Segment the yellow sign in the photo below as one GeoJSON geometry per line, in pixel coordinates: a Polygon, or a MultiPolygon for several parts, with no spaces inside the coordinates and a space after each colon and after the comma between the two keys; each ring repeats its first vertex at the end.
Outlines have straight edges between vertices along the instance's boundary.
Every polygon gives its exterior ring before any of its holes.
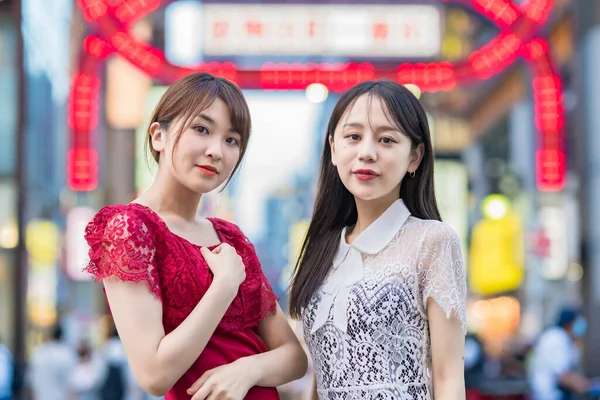
{"type": "Polygon", "coordinates": [[[481,220],[474,227],[470,251],[470,258],[469,281],[471,289],[474,293],[481,295],[492,295],[517,289],[522,284],[524,273],[523,229],[519,216],[509,210],[502,218],[481,220]]]}
{"type": "Polygon", "coordinates": [[[51,264],[55,262],[58,257],[60,233],[58,227],[52,221],[42,220],[38,220],[36,221],[32,221],[27,225],[26,232],[26,247],[29,253],[32,263],[41,264],[51,264]]]}

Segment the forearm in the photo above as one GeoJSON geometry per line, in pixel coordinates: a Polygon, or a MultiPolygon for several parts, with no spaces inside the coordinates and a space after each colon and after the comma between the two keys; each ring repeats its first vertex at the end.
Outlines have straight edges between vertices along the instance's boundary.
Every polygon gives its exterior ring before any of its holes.
{"type": "Polygon", "coordinates": [[[466,395],[465,390],[465,386],[464,379],[461,375],[461,377],[456,377],[444,379],[439,379],[437,384],[434,376],[434,400],[464,400],[466,395]]]}
{"type": "Polygon", "coordinates": [[[287,343],[267,352],[251,356],[246,358],[251,368],[256,372],[255,381],[255,386],[272,387],[276,387],[295,380],[302,378],[306,372],[308,363],[305,352],[301,347],[294,343],[287,343]]]}
{"type": "Polygon", "coordinates": [[[577,374],[573,372],[569,372],[559,376],[558,380],[560,385],[568,388],[580,394],[585,394],[590,386],[590,381],[584,377],[577,374]]]}
{"type": "Polygon", "coordinates": [[[311,400],[319,400],[318,395],[317,388],[317,384],[316,375],[313,375],[312,389],[311,392],[311,400]]]}
{"type": "Polygon", "coordinates": [[[154,362],[150,364],[154,370],[154,381],[161,385],[158,391],[159,393],[170,389],[191,366],[202,352],[235,297],[235,293],[231,290],[226,290],[221,286],[213,282],[201,300],[187,318],[174,330],[162,338],[159,343],[154,358],[154,362]]]}

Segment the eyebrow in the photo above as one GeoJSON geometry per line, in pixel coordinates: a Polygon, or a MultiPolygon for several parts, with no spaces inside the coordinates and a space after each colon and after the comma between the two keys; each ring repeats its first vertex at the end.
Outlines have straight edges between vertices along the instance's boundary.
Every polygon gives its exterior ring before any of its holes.
{"type": "MultiPolygon", "coordinates": [[[[382,126],[378,126],[375,130],[376,133],[390,131],[394,131],[399,133],[403,133],[398,128],[388,125],[380,125],[382,126]]],[[[360,129],[364,129],[364,125],[360,123],[356,122],[350,122],[352,123],[347,123],[343,125],[343,128],[349,127],[354,128],[360,129]]]]}
{"type": "MultiPolygon", "coordinates": [[[[200,114],[199,114],[197,118],[199,118],[203,119],[209,123],[209,124],[216,125],[216,121],[207,115],[202,113],[200,114]]],[[[228,132],[237,134],[241,136],[242,135],[233,128],[230,128],[228,132]]]]}

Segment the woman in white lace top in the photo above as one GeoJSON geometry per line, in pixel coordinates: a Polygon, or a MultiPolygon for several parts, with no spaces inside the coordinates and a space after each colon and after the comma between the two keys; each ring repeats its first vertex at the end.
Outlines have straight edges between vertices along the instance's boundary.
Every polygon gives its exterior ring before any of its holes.
{"type": "Polygon", "coordinates": [[[370,81],[359,84],[342,95],[332,113],[322,157],[318,191],[313,216],[293,278],[290,294],[291,316],[302,319],[306,341],[314,362],[315,376],[315,398],[336,400],[365,399],[445,399],[456,400],[465,398],[463,357],[465,325],[466,285],[459,240],[455,232],[441,221],[434,194],[433,173],[434,158],[426,114],[416,97],[401,85],[390,81],[370,81]]]}

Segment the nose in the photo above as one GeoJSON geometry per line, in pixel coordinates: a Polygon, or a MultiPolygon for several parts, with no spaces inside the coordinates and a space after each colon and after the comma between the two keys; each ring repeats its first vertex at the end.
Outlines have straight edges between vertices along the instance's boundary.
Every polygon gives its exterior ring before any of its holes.
{"type": "Polygon", "coordinates": [[[358,156],[360,161],[367,162],[372,162],[377,160],[377,152],[376,145],[371,139],[366,139],[361,142],[358,156]]]}
{"type": "Polygon", "coordinates": [[[222,156],[223,156],[222,151],[222,144],[220,139],[215,136],[215,138],[209,141],[208,145],[205,152],[205,155],[210,158],[216,161],[221,160],[222,156]]]}

